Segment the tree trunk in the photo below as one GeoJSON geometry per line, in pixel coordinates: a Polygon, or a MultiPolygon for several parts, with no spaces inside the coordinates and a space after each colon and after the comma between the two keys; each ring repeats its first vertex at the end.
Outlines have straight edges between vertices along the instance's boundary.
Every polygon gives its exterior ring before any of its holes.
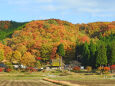
{"type": "Polygon", "coordinates": [[[60,68],[60,55],[59,57],[59,70],[60,68]]]}
{"type": "Polygon", "coordinates": [[[62,55],[61,58],[61,70],[62,68],[62,62],[63,64],[62,59],[62,55]]]}

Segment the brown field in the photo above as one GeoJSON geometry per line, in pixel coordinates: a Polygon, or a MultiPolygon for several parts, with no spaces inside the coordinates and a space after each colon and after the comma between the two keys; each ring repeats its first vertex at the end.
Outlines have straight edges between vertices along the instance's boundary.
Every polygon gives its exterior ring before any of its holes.
{"type": "Polygon", "coordinates": [[[70,73],[66,72],[65,73],[61,72],[58,72],[52,71],[54,72],[36,72],[32,73],[24,72],[26,73],[16,72],[7,73],[1,72],[0,75],[0,86],[63,86],[65,85],[60,85],[47,81],[46,81],[42,79],[47,78],[49,79],[64,82],[62,81],[66,82],[70,82],[70,83],[75,85],[73,86],[115,86],[115,74],[98,75],[89,73],[85,74],[87,73],[78,73],[68,72],[70,73]]]}
{"type": "Polygon", "coordinates": [[[90,86],[115,86],[115,80],[87,80],[83,81],[85,80],[81,81],[73,81],[69,80],[71,81],[67,81],[73,83],[74,84],[78,84],[82,86],[82,85],[85,86],[83,85],[90,86]]]}
{"type": "Polygon", "coordinates": [[[60,86],[46,81],[40,80],[0,80],[0,86],[60,86]]]}

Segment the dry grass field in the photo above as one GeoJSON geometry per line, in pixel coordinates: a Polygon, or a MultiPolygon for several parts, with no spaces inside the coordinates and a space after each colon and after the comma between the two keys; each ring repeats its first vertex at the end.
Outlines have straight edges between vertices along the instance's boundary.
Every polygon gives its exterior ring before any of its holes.
{"type": "Polygon", "coordinates": [[[53,83],[42,80],[0,80],[0,86],[58,86],[60,85],[53,84],[53,83]]]}
{"type": "Polygon", "coordinates": [[[16,72],[7,73],[1,72],[0,75],[0,86],[65,86],[63,85],[59,85],[42,79],[47,78],[53,80],[68,82],[72,83],[73,84],[77,84],[74,86],[115,86],[115,81],[114,74],[99,75],[88,73],[82,73],[64,72],[65,73],[61,72],[57,72],[53,71],[54,72],[36,72],[32,73],[24,72],[26,73],[16,72]]]}

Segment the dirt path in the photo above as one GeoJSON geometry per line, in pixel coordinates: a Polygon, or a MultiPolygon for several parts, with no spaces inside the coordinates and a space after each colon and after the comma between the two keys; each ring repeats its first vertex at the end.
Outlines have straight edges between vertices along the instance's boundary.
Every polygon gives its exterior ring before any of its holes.
{"type": "MultiPolygon", "coordinates": [[[[63,86],[80,86],[82,85],[77,84],[74,84],[67,81],[62,81],[54,80],[46,78],[45,78],[42,80],[48,81],[54,83],[59,84],[63,86]]],[[[83,85],[82,86],[86,86],[87,85],[83,85]]]]}

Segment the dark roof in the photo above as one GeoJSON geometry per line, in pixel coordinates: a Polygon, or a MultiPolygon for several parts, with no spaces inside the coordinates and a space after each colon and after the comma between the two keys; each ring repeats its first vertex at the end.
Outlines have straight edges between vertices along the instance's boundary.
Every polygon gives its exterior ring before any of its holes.
{"type": "Polygon", "coordinates": [[[2,67],[6,68],[7,67],[4,63],[0,63],[0,67],[2,67]]]}

